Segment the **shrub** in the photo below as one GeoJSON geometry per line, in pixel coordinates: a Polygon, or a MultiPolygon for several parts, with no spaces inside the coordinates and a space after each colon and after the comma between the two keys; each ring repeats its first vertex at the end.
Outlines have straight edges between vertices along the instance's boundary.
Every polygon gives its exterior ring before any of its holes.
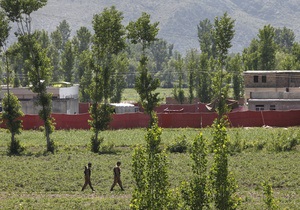
{"type": "Polygon", "coordinates": [[[262,183],[264,194],[264,201],[267,207],[267,209],[272,210],[278,209],[277,201],[275,199],[273,195],[273,191],[272,186],[268,181],[266,181],[262,183]]]}
{"type": "Polygon", "coordinates": [[[101,147],[100,154],[116,154],[117,152],[115,149],[115,145],[111,143],[107,145],[102,145],[101,147]]]}
{"type": "Polygon", "coordinates": [[[175,141],[168,146],[167,149],[169,152],[174,153],[184,153],[188,150],[189,146],[187,139],[185,135],[184,135],[182,136],[181,136],[175,139],[175,141]]]}
{"type": "Polygon", "coordinates": [[[294,149],[298,144],[298,137],[296,134],[286,131],[281,131],[273,135],[273,141],[270,141],[269,145],[268,146],[268,150],[273,151],[279,152],[286,151],[290,151],[294,149]]]}
{"type": "Polygon", "coordinates": [[[246,147],[245,140],[241,138],[240,133],[237,131],[236,130],[235,134],[232,139],[231,138],[229,142],[228,140],[228,150],[230,154],[239,153],[243,151],[246,147]]]}

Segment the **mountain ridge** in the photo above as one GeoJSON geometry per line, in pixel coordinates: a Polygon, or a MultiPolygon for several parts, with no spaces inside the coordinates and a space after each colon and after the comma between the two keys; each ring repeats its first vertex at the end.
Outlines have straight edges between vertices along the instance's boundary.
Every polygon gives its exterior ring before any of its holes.
{"type": "Polygon", "coordinates": [[[44,29],[50,33],[55,30],[59,23],[65,19],[69,24],[73,35],[81,26],[85,26],[93,33],[92,24],[93,15],[102,12],[105,7],[109,7],[115,5],[117,10],[123,12],[124,18],[123,24],[127,25],[129,21],[134,21],[138,19],[143,11],[150,14],[152,22],[159,21],[159,32],[158,37],[164,39],[169,43],[174,45],[174,49],[183,53],[192,48],[200,49],[197,34],[197,26],[201,20],[208,18],[212,23],[216,16],[221,17],[226,11],[231,18],[235,20],[235,36],[232,41],[233,47],[229,50],[232,52],[241,52],[244,48],[249,46],[251,40],[257,36],[259,30],[265,25],[270,24],[275,27],[286,27],[292,29],[296,36],[296,41],[299,41],[300,31],[300,23],[297,19],[300,15],[300,0],[288,0],[284,1],[278,0],[255,0],[251,1],[243,0],[165,0],[148,1],[134,0],[56,0],[48,0],[47,5],[36,12],[32,14],[34,29],[44,29]]]}

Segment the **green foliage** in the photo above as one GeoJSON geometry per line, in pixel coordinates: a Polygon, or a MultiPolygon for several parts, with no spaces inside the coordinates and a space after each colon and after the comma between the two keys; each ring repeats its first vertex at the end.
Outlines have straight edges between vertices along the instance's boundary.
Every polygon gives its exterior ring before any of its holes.
{"type": "Polygon", "coordinates": [[[187,53],[186,60],[186,68],[188,72],[188,80],[189,98],[189,103],[191,104],[193,103],[193,99],[195,98],[194,94],[195,84],[196,72],[199,67],[199,61],[198,57],[199,57],[196,51],[197,50],[191,50],[187,53]]]}
{"type": "Polygon", "coordinates": [[[167,150],[172,153],[184,153],[188,150],[189,146],[189,144],[185,135],[182,136],[178,137],[177,137],[174,142],[172,142],[169,146],[168,144],[167,150]]]}
{"type": "Polygon", "coordinates": [[[127,26],[128,34],[127,36],[130,41],[135,44],[139,43],[142,44],[143,53],[144,52],[146,48],[150,46],[150,44],[156,40],[157,40],[156,36],[157,36],[159,29],[157,28],[159,23],[160,22],[156,22],[152,24],[150,22],[150,15],[144,12],[143,12],[140,18],[135,22],[131,21],[127,26]]]}
{"type": "Polygon", "coordinates": [[[211,170],[211,180],[213,188],[212,193],[214,202],[217,209],[237,209],[239,202],[239,198],[235,195],[237,186],[236,187],[235,179],[229,171],[228,166],[228,154],[229,154],[227,145],[228,143],[228,139],[226,127],[226,118],[222,118],[219,120],[215,120],[213,127],[213,144],[212,142],[213,149],[214,159],[211,170]]]}
{"type": "MultiPolygon", "coordinates": [[[[10,182],[4,182],[0,185],[1,199],[1,208],[6,209],[59,209],[99,209],[99,205],[104,209],[129,209],[130,203],[135,186],[132,170],[132,154],[135,146],[139,144],[145,148],[145,129],[140,129],[106,130],[101,133],[105,140],[104,145],[113,143],[118,150],[116,154],[105,154],[91,153],[87,143],[92,135],[90,130],[58,130],[52,134],[57,144],[59,149],[55,154],[51,155],[44,153],[43,132],[35,130],[25,130],[18,136],[26,150],[19,156],[7,156],[7,146],[10,140],[9,131],[0,128],[0,165],[1,171],[0,180],[10,180],[10,182]],[[109,192],[113,179],[112,168],[118,160],[122,160],[122,179],[125,191],[119,191],[109,192]],[[89,190],[82,193],[81,188],[84,182],[83,167],[89,162],[93,162],[92,183],[96,191],[93,195],[89,190]]],[[[299,132],[299,127],[287,128],[259,128],[227,128],[229,139],[233,139],[238,131],[240,138],[245,140],[247,148],[243,152],[228,156],[229,160],[229,167],[232,171],[239,186],[236,193],[243,199],[239,208],[252,210],[266,208],[263,198],[261,183],[267,177],[271,178],[274,194],[280,209],[297,209],[300,201],[298,168],[300,155],[298,146],[292,152],[272,152],[265,150],[256,151],[251,148],[253,142],[263,140],[267,143],[272,140],[274,132],[299,132]]],[[[167,193],[173,198],[166,204],[168,209],[190,209],[183,205],[179,187],[183,181],[190,182],[193,176],[191,167],[193,163],[188,153],[170,153],[167,158],[168,166],[169,186],[172,190],[167,193]]],[[[210,145],[212,141],[211,128],[200,129],[190,128],[179,129],[169,128],[164,128],[161,137],[164,145],[170,144],[177,136],[186,135],[188,141],[192,142],[201,131],[210,145]]],[[[213,160],[210,153],[207,157],[209,167],[213,160]]],[[[213,205],[208,208],[214,209],[213,205]]]]}
{"type": "Polygon", "coordinates": [[[91,138],[91,151],[95,153],[99,153],[100,149],[101,142],[102,144],[104,140],[104,139],[105,138],[101,137],[100,138],[95,136],[94,134],[91,138]]]}
{"type": "Polygon", "coordinates": [[[239,153],[243,151],[243,150],[247,148],[245,140],[242,138],[239,131],[236,131],[235,135],[231,138],[229,140],[227,144],[229,153],[232,154],[239,153]]]}
{"type": "Polygon", "coordinates": [[[135,84],[135,88],[139,95],[141,103],[146,113],[150,115],[150,119],[149,128],[154,121],[153,117],[153,113],[152,113],[154,109],[158,104],[160,100],[158,97],[159,93],[153,93],[159,87],[160,83],[158,78],[153,79],[153,78],[149,72],[147,65],[148,59],[145,53],[147,47],[156,40],[156,36],[158,32],[158,22],[151,24],[150,21],[150,15],[146,13],[142,13],[142,16],[135,22],[131,21],[127,27],[128,32],[127,36],[130,41],[135,44],[142,44],[142,55],[140,59],[139,68],[138,66],[139,75],[136,79],[135,84]]]}
{"type": "Polygon", "coordinates": [[[279,132],[272,135],[272,141],[268,142],[267,149],[270,151],[280,152],[285,151],[289,151],[294,150],[299,143],[299,134],[292,132],[285,132],[281,131],[283,132],[279,132]]]}
{"type": "Polygon", "coordinates": [[[225,63],[226,57],[227,59],[228,49],[232,47],[231,41],[233,38],[235,33],[234,28],[234,22],[236,22],[229,17],[227,12],[225,12],[223,16],[221,18],[217,17],[215,18],[214,23],[214,37],[216,45],[218,59],[223,67],[225,63]]]}
{"type": "Polygon", "coordinates": [[[25,148],[18,139],[14,138],[15,139],[11,141],[8,147],[8,155],[18,155],[22,154],[22,153],[25,149],[25,148]]]}
{"type": "Polygon", "coordinates": [[[232,75],[233,91],[233,96],[235,100],[238,100],[244,96],[244,87],[243,78],[242,71],[243,73],[242,64],[242,59],[240,55],[241,54],[236,54],[228,63],[228,67],[229,71],[232,75]]]}
{"type": "Polygon", "coordinates": [[[90,107],[89,112],[92,119],[93,120],[89,120],[89,125],[90,125],[92,130],[95,131],[103,131],[107,129],[112,119],[113,107],[108,104],[99,104],[93,103],[90,107]]]}
{"type": "Polygon", "coordinates": [[[271,25],[267,25],[262,28],[261,30],[260,28],[258,36],[259,38],[259,46],[258,50],[259,60],[259,68],[263,70],[273,70],[275,67],[275,59],[276,47],[274,39],[275,33],[275,29],[271,25]]]}
{"type": "Polygon", "coordinates": [[[21,109],[21,106],[18,99],[14,94],[10,93],[5,95],[2,101],[3,110],[2,117],[2,118],[5,122],[7,127],[11,134],[11,140],[8,149],[8,154],[18,155],[19,154],[24,151],[24,147],[20,144],[20,141],[15,138],[15,135],[21,133],[22,125],[22,120],[19,119],[24,115],[21,109]]]}
{"type": "Polygon", "coordinates": [[[0,53],[2,50],[2,48],[5,44],[5,42],[9,35],[10,25],[9,27],[9,22],[3,11],[0,11],[0,53]]]}
{"type": "Polygon", "coordinates": [[[167,158],[165,152],[161,152],[159,147],[161,142],[161,128],[158,127],[156,117],[155,120],[151,127],[147,131],[145,138],[146,142],[146,148],[141,147],[137,147],[134,152],[132,160],[132,171],[136,186],[132,196],[130,207],[132,209],[166,209],[166,204],[169,200],[168,195],[169,187],[167,169],[167,158]]]}
{"type": "Polygon", "coordinates": [[[216,56],[216,49],[215,42],[213,34],[213,26],[210,21],[210,20],[206,18],[207,19],[202,20],[197,27],[198,31],[198,39],[200,44],[200,48],[202,53],[207,55],[209,59],[211,57],[215,58],[216,56]]]}
{"type": "Polygon", "coordinates": [[[201,102],[206,103],[211,102],[212,94],[211,87],[212,81],[212,77],[210,73],[209,57],[207,53],[202,53],[200,54],[199,63],[199,69],[197,73],[196,89],[197,95],[201,102]]]}
{"type": "Polygon", "coordinates": [[[204,209],[208,207],[210,194],[208,189],[207,168],[207,143],[205,138],[204,140],[202,133],[195,137],[192,147],[190,156],[193,161],[192,167],[193,175],[190,184],[183,185],[182,189],[182,194],[186,204],[191,209],[204,209]]]}
{"type": "Polygon", "coordinates": [[[268,210],[272,210],[279,209],[278,204],[277,206],[277,201],[275,199],[273,195],[273,191],[272,186],[268,181],[266,181],[262,183],[264,194],[263,192],[264,196],[264,200],[265,204],[266,205],[268,210]]]}
{"type": "Polygon", "coordinates": [[[90,108],[89,111],[90,115],[92,119],[88,121],[94,134],[91,138],[91,142],[92,148],[91,146],[91,151],[98,153],[100,149],[100,146],[103,141],[103,138],[99,138],[99,131],[103,131],[107,129],[112,119],[113,107],[108,104],[101,104],[93,103],[90,108]]]}

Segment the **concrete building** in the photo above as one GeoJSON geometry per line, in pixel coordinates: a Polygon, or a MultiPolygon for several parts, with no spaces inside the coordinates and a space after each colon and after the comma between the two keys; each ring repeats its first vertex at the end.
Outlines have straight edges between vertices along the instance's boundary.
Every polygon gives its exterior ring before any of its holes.
{"type": "Polygon", "coordinates": [[[134,113],[139,112],[139,107],[134,105],[135,104],[125,103],[111,103],[110,105],[114,107],[114,113],[119,114],[130,113],[134,113]]]}
{"type": "Polygon", "coordinates": [[[292,71],[244,71],[245,96],[245,100],[247,101],[249,110],[285,110],[300,109],[300,71],[296,70],[292,71]]]}
{"type": "MultiPolygon", "coordinates": [[[[79,86],[72,86],[68,87],[48,87],[47,90],[48,93],[52,93],[52,113],[78,114],[79,108],[79,100],[78,96],[79,92],[79,86]]],[[[24,114],[38,114],[40,107],[35,106],[34,102],[35,104],[37,94],[32,92],[29,88],[9,88],[10,92],[17,96],[21,104],[24,114]]],[[[7,91],[7,87],[3,86],[0,93],[0,99],[2,99],[7,91]]]]}

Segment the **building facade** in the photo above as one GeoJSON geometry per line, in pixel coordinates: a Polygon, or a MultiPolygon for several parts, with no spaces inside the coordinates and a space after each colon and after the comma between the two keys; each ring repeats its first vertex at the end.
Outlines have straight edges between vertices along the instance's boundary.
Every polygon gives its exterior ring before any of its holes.
{"type": "MultiPolygon", "coordinates": [[[[79,109],[79,96],[78,98],[79,90],[79,86],[72,86],[70,87],[47,87],[47,92],[52,94],[52,113],[78,114],[79,109]]],[[[9,91],[15,95],[16,95],[19,100],[21,104],[22,110],[24,114],[37,114],[42,107],[35,106],[35,103],[37,94],[32,92],[29,88],[21,87],[23,88],[10,88],[9,91]]],[[[0,99],[2,99],[7,91],[7,87],[3,86],[0,93],[0,99]]]]}
{"type": "Polygon", "coordinates": [[[247,101],[249,110],[254,110],[258,111],[265,110],[289,110],[300,109],[300,71],[296,70],[292,71],[244,71],[245,96],[245,100],[247,101]]]}

